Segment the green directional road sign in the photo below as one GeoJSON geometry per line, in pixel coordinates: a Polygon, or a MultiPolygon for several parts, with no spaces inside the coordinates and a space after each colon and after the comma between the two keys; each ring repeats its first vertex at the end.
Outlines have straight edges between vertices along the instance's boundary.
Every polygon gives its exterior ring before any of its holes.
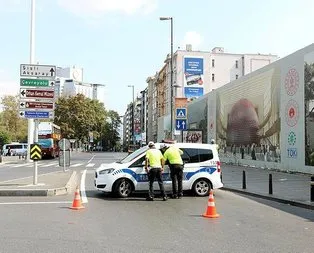
{"type": "Polygon", "coordinates": [[[54,85],[54,81],[50,80],[40,79],[29,79],[21,78],[20,81],[20,86],[27,86],[44,87],[52,86],[54,85]]]}

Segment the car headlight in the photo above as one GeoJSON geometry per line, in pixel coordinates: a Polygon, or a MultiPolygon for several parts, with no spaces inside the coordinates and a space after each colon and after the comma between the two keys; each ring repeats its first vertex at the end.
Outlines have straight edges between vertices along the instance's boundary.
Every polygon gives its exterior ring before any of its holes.
{"type": "Polygon", "coordinates": [[[113,172],[115,170],[112,168],[108,169],[106,169],[99,171],[99,175],[109,174],[113,172]]]}

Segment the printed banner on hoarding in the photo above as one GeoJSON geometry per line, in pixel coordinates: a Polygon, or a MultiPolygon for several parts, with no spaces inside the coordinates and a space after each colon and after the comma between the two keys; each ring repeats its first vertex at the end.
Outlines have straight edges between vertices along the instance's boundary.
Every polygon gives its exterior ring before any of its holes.
{"type": "Polygon", "coordinates": [[[190,101],[199,97],[203,95],[204,73],[204,69],[203,58],[199,57],[184,57],[184,87],[185,97],[190,101]]]}
{"type": "Polygon", "coordinates": [[[181,142],[188,143],[202,143],[202,130],[186,130],[184,131],[183,132],[183,141],[181,142]]]}

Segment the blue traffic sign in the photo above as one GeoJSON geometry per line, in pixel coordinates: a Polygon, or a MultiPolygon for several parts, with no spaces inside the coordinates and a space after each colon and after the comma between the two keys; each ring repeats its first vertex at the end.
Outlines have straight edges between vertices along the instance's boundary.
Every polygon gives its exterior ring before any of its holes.
{"type": "Polygon", "coordinates": [[[53,112],[45,111],[21,111],[20,114],[21,117],[30,118],[37,118],[35,119],[42,118],[50,118],[52,116],[53,112]]]}
{"type": "Polygon", "coordinates": [[[186,119],[176,119],[176,130],[186,130],[187,128],[187,126],[186,119]]]}
{"type": "Polygon", "coordinates": [[[176,118],[179,119],[185,119],[187,118],[186,109],[187,108],[176,108],[176,118]]]}

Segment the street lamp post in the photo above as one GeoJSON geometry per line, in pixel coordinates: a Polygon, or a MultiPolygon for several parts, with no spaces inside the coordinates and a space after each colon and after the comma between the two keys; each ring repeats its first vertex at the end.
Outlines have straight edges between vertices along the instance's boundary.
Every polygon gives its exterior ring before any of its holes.
{"type": "Polygon", "coordinates": [[[173,17],[160,17],[160,19],[161,21],[170,20],[171,26],[171,45],[170,62],[170,72],[171,70],[170,77],[170,90],[171,88],[170,94],[171,98],[170,99],[170,109],[171,121],[170,125],[171,133],[171,138],[172,140],[174,136],[173,135],[173,17]]]}
{"type": "Polygon", "coordinates": [[[132,88],[132,100],[133,98],[132,107],[132,123],[131,127],[132,135],[132,142],[134,146],[135,144],[134,128],[134,115],[135,105],[134,90],[134,85],[129,85],[127,86],[132,88]]]}

